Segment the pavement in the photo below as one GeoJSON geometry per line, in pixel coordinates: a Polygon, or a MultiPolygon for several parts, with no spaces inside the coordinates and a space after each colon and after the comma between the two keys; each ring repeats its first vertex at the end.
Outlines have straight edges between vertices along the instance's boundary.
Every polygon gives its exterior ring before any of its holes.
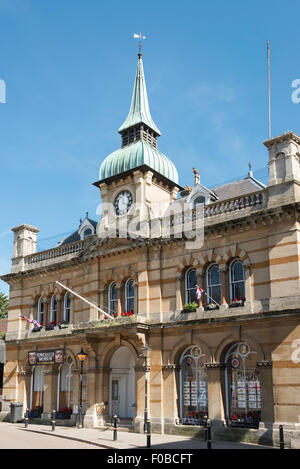
{"type": "MultiPolygon", "coordinates": [[[[83,428],[56,426],[54,431],[51,426],[32,424],[31,422],[26,429],[24,423],[9,423],[7,425],[14,426],[27,432],[32,432],[79,442],[92,445],[103,449],[116,450],[130,450],[147,449],[147,438],[145,434],[131,432],[118,430],[117,435],[117,440],[113,441],[113,430],[110,428],[83,428]]],[[[177,450],[188,449],[206,449],[206,442],[199,438],[195,438],[176,435],[156,434],[151,434],[151,449],[173,449],[177,450]]],[[[268,446],[224,441],[212,441],[212,449],[228,449],[232,450],[237,449],[239,450],[244,449],[272,449],[268,446]]]]}

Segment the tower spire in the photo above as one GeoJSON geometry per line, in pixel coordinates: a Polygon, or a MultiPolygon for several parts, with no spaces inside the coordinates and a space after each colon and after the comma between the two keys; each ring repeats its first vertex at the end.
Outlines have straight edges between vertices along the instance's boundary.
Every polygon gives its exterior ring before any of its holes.
{"type": "Polygon", "coordinates": [[[136,75],[134,85],[133,93],[129,113],[126,119],[118,131],[121,133],[131,127],[135,126],[139,124],[144,124],[154,131],[158,136],[162,134],[156,126],[151,116],[149,106],[146,86],[143,67],[141,48],[138,57],[138,62],[136,75]]]}

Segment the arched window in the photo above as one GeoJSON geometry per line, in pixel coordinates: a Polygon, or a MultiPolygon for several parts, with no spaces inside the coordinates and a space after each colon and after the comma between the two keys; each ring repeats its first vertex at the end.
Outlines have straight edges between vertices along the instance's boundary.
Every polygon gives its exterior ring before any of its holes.
{"type": "Polygon", "coordinates": [[[63,318],[64,322],[68,322],[70,321],[71,305],[71,299],[70,294],[71,293],[67,292],[64,297],[64,307],[63,318]]]}
{"type": "Polygon", "coordinates": [[[57,410],[60,411],[64,410],[63,414],[65,414],[60,418],[70,418],[72,405],[73,376],[73,372],[72,367],[73,365],[71,361],[70,363],[66,363],[60,366],[59,370],[58,379],[58,387],[57,406],[57,410]]]}
{"type": "Polygon", "coordinates": [[[54,294],[51,298],[50,305],[50,322],[56,322],[57,314],[57,301],[55,296],[54,294]]]}
{"type": "Polygon", "coordinates": [[[244,268],[242,260],[236,260],[231,263],[229,270],[230,292],[230,300],[233,301],[237,299],[244,300],[245,298],[245,283],[244,268]]]}
{"type": "Polygon", "coordinates": [[[221,278],[218,264],[213,264],[208,268],[207,273],[207,288],[208,298],[207,296],[208,303],[212,303],[217,302],[215,303],[221,304],[221,295],[222,293],[221,278]]]}
{"type": "Polygon", "coordinates": [[[208,415],[207,375],[206,368],[203,362],[205,362],[204,355],[198,346],[190,346],[182,355],[180,361],[180,377],[181,413],[180,417],[183,424],[198,425],[204,424],[203,417],[208,415]]]}
{"type": "Polygon", "coordinates": [[[44,318],[44,303],[42,297],[40,297],[38,301],[37,321],[41,324],[43,324],[44,318]]]}
{"type": "Polygon", "coordinates": [[[118,292],[116,284],[114,282],[109,285],[108,294],[108,312],[109,314],[116,313],[117,315],[118,309],[118,292]]]}
{"type": "Polygon", "coordinates": [[[89,228],[88,228],[84,230],[83,234],[83,238],[84,238],[88,237],[92,235],[92,230],[89,228]]]}
{"type": "Polygon", "coordinates": [[[225,356],[225,362],[226,366],[225,371],[226,410],[226,419],[229,424],[233,426],[242,426],[258,428],[261,412],[261,402],[260,383],[259,376],[256,364],[257,360],[256,352],[252,350],[249,344],[245,342],[240,342],[232,345],[227,352],[225,356]]]}
{"type": "Polygon", "coordinates": [[[205,197],[203,196],[199,196],[197,197],[192,201],[193,205],[193,209],[194,207],[195,209],[196,205],[202,204],[205,204],[205,197]]]}
{"type": "Polygon", "coordinates": [[[128,279],[125,285],[125,310],[128,312],[132,311],[133,313],[134,311],[134,283],[132,279],[128,279]]]}
{"type": "Polygon", "coordinates": [[[188,303],[197,302],[196,293],[197,277],[196,270],[192,268],[191,268],[186,272],[185,279],[185,302],[188,303]]]}

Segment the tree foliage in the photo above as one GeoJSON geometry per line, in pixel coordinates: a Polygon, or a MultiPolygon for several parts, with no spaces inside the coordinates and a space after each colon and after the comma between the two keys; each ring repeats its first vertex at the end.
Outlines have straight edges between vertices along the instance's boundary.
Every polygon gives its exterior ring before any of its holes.
{"type": "Polygon", "coordinates": [[[8,314],[8,308],[9,300],[7,296],[2,292],[0,292],[0,319],[7,318],[8,314]]]}

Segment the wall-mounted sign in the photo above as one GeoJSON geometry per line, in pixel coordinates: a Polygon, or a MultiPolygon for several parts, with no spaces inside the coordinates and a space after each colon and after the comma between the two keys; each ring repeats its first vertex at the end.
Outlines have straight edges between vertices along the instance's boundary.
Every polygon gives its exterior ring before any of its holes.
{"type": "Polygon", "coordinates": [[[57,364],[63,364],[64,360],[64,350],[62,349],[56,349],[56,350],[34,351],[28,352],[28,359],[29,365],[35,365],[52,364],[50,363],[57,364]]]}

